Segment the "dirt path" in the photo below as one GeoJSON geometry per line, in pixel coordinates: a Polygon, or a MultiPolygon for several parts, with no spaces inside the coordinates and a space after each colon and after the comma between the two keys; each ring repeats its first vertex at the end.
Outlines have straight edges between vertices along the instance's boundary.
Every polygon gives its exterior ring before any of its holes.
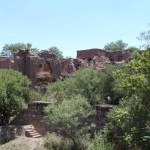
{"type": "Polygon", "coordinates": [[[42,138],[29,138],[22,136],[23,137],[18,137],[15,139],[5,144],[1,145],[0,146],[0,150],[42,150],[40,149],[44,150],[43,143],[44,145],[44,139],[42,138]]]}

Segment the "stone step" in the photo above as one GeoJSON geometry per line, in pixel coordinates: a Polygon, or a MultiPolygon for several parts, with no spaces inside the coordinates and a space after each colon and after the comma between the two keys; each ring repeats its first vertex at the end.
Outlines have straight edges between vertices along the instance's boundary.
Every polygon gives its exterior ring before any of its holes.
{"type": "Polygon", "coordinates": [[[32,129],[26,129],[25,131],[31,132],[35,131],[32,129]]]}
{"type": "Polygon", "coordinates": [[[42,137],[42,135],[34,135],[31,137],[36,138],[42,137]]]}
{"type": "Polygon", "coordinates": [[[40,134],[36,132],[37,133],[31,133],[29,134],[33,136],[36,135],[40,135],[40,134]]]}
{"type": "Polygon", "coordinates": [[[37,137],[42,137],[42,135],[37,132],[38,131],[31,129],[33,130],[29,129],[26,129],[25,133],[26,131],[26,136],[28,137],[39,138],[37,137]]]}

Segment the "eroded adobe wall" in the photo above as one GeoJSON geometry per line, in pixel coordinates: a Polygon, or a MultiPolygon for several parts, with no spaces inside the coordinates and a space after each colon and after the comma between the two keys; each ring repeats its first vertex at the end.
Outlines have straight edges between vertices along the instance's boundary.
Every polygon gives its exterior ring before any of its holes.
{"type": "Polygon", "coordinates": [[[62,61],[61,59],[60,70],[62,76],[67,76],[75,74],[76,70],[75,66],[73,62],[73,60],[69,59],[63,59],[62,61]]]}
{"type": "Polygon", "coordinates": [[[6,57],[0,57],[0,69],[11,69],[13,66],[13,61],[6,57]]]}
{"type": "Polygon", "coordinates": [[[99,56],[101,52],[102,51],[98,51],[101,49],[89,49],[87,50],[78,50],[77,53],[77,58],[81,59],[85,59],[88,60],[89,58],[93,58],[95,56],[99,56]]]}
{"type": "Polygon", "coordinates": [[[25,125],[29,125],[32,124],[35,128],[36,131],[42,135],[45,135],[48,130],[48,126],[43,122],[44,112],[44,107],[45,107],[49,104],[51,104],[47,102],[43,102],[37,101],[38,102],[33,102],[28,105],[28,108],[24,109],[15,119],[11,121],[10,125],[21,126],[25,125]]]}
{"type": "Polygon", "coordinates": [[[86,50],[77,51],[77,58],[89,60],[89,58],[93,58],[95,56],[102,57],[102,56],[107,57],[111,60],[109,61],[116,61],[114,62],[123,61],[127,61],[131,59],[131,56],[133,52],[132,50],[116,51],[110,51],[99,49],[90,49],[86,50]]]}
{"type": "Polygon", "coordinates": [[[40,53],[32,53],[27,50],[20,50],[19,53],[16,54],[14,60],[15,61],[14,65],[14,69],[15,69],[21,72],[25,75],[27,75],[32,82],[32,86],[34,87],[35,85],[48,84],[46,83],[51,82],[55,81],[63,76],[70,74],[73,74],[76,70],[73,63],[71,59],[57,59],[56,55],[45,51],[40,53]]]}

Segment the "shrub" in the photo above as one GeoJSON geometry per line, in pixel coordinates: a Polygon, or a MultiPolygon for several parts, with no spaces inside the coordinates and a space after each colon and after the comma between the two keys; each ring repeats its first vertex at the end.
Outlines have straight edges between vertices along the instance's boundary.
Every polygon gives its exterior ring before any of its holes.
{"type": "Polygon", "coordinates": [[[94,140],[93,139],[93,144],[91,150],[114,150],[113,145],[105,140],[105,138],[101,135],[103,134],[96,134],[94,140]]]}
{"type": "Polygon", "coordinates": [[[102,79],[103,83],[101,86],[102,92],[102,99],[106,100],[107,103],[117,105],[119,104],[119,100],[127,95],[126,94],[125,92],[116,90],[115,87],[116,81],[113,75],[114,72],[119,69],[125,70],[126,69],[124,65],[122,64],[118,64],[116,65],[107,65],[105,69],[104,71],[103,69],[103,74],[104,74],[102,79]],[[109,101],[108,101],[107,97],[108,99],[108,95],[109,96],[111,100],[109,101]]]}
{"type": "Polygon", "coordinates": [[[119,99],[123,97],[124,95],[124,93],[123,92],[119,92],[115,90],[114,91],[114,86],[115,80],[112,74],[113,74],[113,72],[119,68],[125,68],[121,65],[116,65],[118,66],[107,66],[107,67],[104,71],[100,71],[94,68],[83,68],[77,71],[76,73],[76,77],[74,78],[66,78],[62,81],[60,80],[56,82],[49,85],[48,88],[47,92],[45,95],[44,99],[47,101],[55,101],[60,102],[66,99],[70,99],[71,97],[76,95],[79,94],[86,98],[91,105],[106,103],[107,97],[110,96],[112,101],[109,103],[114,104],[118,104],[119,99]]]}
{"type": "Polygon", "coordinates": [[[62,134],[76,144],[76,140],[79,138],[85,137],[88,133],[88,131],[91,127],[91,124],[88,123],[88,117],[94,114],[95,111],[92,110],[92,108],[84,97],[78,95],[68,100],[64,100],[64,101],[58,104],[54,104],[47,107],[45,111],[47,115],[45,118],[46,123],[50,125],[55,129],[56,129],[57,133],[62,134]]]}
{"type": "Polygon", "coordinates": [[[105,76],[103,72],[99,72],[99,71],[93,68],[83,68],[85,69],[78,70],[75,78],[66,78],[62,81],[60,81],[53,83],[48,86],[48,88],[47,92],[45,96],[45,99],[49,101],[49,100],[54,101],[60,101],[60,102],[66,99],[70,99],[71,97],[76,95],[79,94],[86,98],[90,104],[94,105],[97,104],[101,103],[105,103],[105,102],[102,98],[102,97],[104,90],[103,91],[104,83],[104,76],[105,76]]]}
{"type": "Polygon", "coordinates": [[[150,54],[150,48],[149,48],[140,54],[138,52],[134,53],[133,58],[130,62],[125,65],[126,69],[127,70],[122,70],[122,69],[115,72],[114,76],[117,81],[116,87],[119,91],[126,92],[126,96],[122,101],[119,107],[113,110],[110,115],[110,124],[108,125],[110,133],[109,138],[114,140],[114,139],[120,142],[127,147],[127,149],[134,147],[139,147],[139,149],[147,150],[150,149],[150,132],[149,125],[147,125],[150,119],[150,66],[149,62],[150,54]]]}
{"type": "Polygon", "coordinates": [[[47,101],[62,102],[63,100],[71,98],[72,96],[77,94],[77,89],[75,84],[76,80],[75,78],[67,78],[63,81],[59,80],[59,81],[49,84],[47,91],[48,92],[44,95],[43,99],[45,99],[47,101]]]}
{"type": "Polygon", "coordinates": [[[19,72],[12,70],[0,70],[0,124],[4,125],[8,123],[9,122],[9,118],[16,115],[22,110],[26,103],[28,103],[30,100],[30,89],[29,87],[30,83],[29,79],[25,76],[24,76],[19,72]]]}
{"type": "Polygon", "coordinates": [[[59,136],[53,133],[53,134],[48,133],[45,137],[45,146],[47,149],[54,150],[87,150],[89,146],[89,142],[86,141],[82,139],[83,140],[79,139],[81,140],[78,139],[76,142],[78,143],[75,144],[69,139],[61,137],[59,134],[59,136]]]}
{"type": "Polygon", "coordinates": [[[105,103],[102,99],[103,88],[104,82],[103,83],[104,74],[96,69],[94,68],[85,68],[81,69],[77,72],[76,77],[76,89],[78,89],[78,94],[79,94],[85,97],[86,99],[87,97],[88,102],[93,105],[100,103],[105,103]]]}
{"type": "Polygon", "coordinates": [[[109,141],[120,143],[120,146],[125,149],[129,149],[131,148],[138,147],[144,150],[148,150],[150,147],[150,131],[147,126],[146,123],[149,117],[149,115],[141,105],[141,99],[140,99],[135,96],[128,99],[124,99],[119,106],[113,109],[109,114],[109,120],[110,120],[106,127],[107,129],[104,131],[108,130],[105,133],[109,141]]]}

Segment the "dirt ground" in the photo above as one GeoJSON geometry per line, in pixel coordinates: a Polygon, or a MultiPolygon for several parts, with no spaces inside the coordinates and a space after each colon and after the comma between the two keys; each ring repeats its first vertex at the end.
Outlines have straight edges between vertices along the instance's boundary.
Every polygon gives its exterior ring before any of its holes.
{"type": "Polygon", "coordinates": [[[43,144],[44,146],[44,139],[42,138],[30,138],[23,136],[19,136],[21,137],[18,137],[15,139],[7,143],[0,145],[0,150],[45,150],[43,144]]]}

